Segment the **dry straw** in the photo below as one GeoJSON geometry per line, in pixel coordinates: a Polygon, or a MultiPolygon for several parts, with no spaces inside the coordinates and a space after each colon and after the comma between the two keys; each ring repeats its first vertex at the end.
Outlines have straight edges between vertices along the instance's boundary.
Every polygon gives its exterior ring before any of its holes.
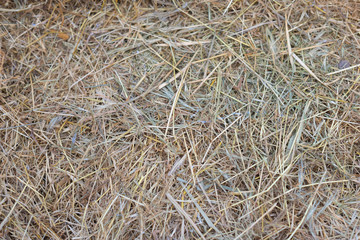
{"type": "Polygon", "coordinates": [[[126,1],[115,0],[89,1],[84,0],[12,1],[3,0],[0,6],[0,239],[357,239],[360,234],[359,209],[360,185],[359,17],[360,3],[356,0],[280,0],[236,0],[182,1],[178,0],[126,1]]]}

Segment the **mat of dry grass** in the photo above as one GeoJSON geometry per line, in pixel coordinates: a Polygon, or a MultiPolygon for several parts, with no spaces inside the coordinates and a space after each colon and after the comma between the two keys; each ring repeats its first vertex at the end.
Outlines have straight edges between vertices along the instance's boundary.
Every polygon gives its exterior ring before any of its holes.
{"type": "Polygon", "coordinates": [[[360,94],[359,90],[360,74],[360,2],[356,0],[279,0],[188,0],[119,1],[115,0],[90,1],[72,0],[2,0],[0,7],[0,239],[358,239],[360,235],[360,94]]]}

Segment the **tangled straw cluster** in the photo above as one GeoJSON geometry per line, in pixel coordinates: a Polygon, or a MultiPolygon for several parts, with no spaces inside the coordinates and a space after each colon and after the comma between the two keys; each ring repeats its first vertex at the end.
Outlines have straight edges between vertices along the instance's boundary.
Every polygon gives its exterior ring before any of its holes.
{"type": "Polygon", "coordinates": [[[360,165],[359,30],[360,3],[356,0],[276,1],[271,0],[187,1],[109,1],[51,0],[42,2],[28,1],[3,1],[0,6],[0,238],[5,239],[357,239],[360,233],[359,202],[360,165]]]}

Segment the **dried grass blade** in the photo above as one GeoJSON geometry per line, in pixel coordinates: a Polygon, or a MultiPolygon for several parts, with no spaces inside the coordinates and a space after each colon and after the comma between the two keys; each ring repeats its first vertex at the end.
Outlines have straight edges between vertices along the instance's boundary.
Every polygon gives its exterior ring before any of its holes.
{"type": "Polygon", "coordinates": [[[166,193],[166,195],[170,201],[174,206],[179,213],[183,216],[184,216],[187,221],[192,225],[195,230],[200,236],[201,238],[205,240],[206,239],[204,235],[203,235],[199,229],[193,221],[191,217],[186,213],[184,209],[181,208],[181,207],[172,196],[168,193],[166,193]]]}

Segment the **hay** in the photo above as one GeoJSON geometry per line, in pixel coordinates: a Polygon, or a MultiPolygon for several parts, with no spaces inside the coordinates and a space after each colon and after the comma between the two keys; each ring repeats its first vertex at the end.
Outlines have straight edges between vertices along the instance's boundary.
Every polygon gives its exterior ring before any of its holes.
{"type": "Polygon", "coordinates": [[[360,148],[359,81],[359,2],[355,0],[277,1],[264,0],[238,1],[109,1],[52,0],[42,1],[1,1],[0,8],[0,219],[0,239],[11,239],[356,239],[359,235],[360,148]]]}

